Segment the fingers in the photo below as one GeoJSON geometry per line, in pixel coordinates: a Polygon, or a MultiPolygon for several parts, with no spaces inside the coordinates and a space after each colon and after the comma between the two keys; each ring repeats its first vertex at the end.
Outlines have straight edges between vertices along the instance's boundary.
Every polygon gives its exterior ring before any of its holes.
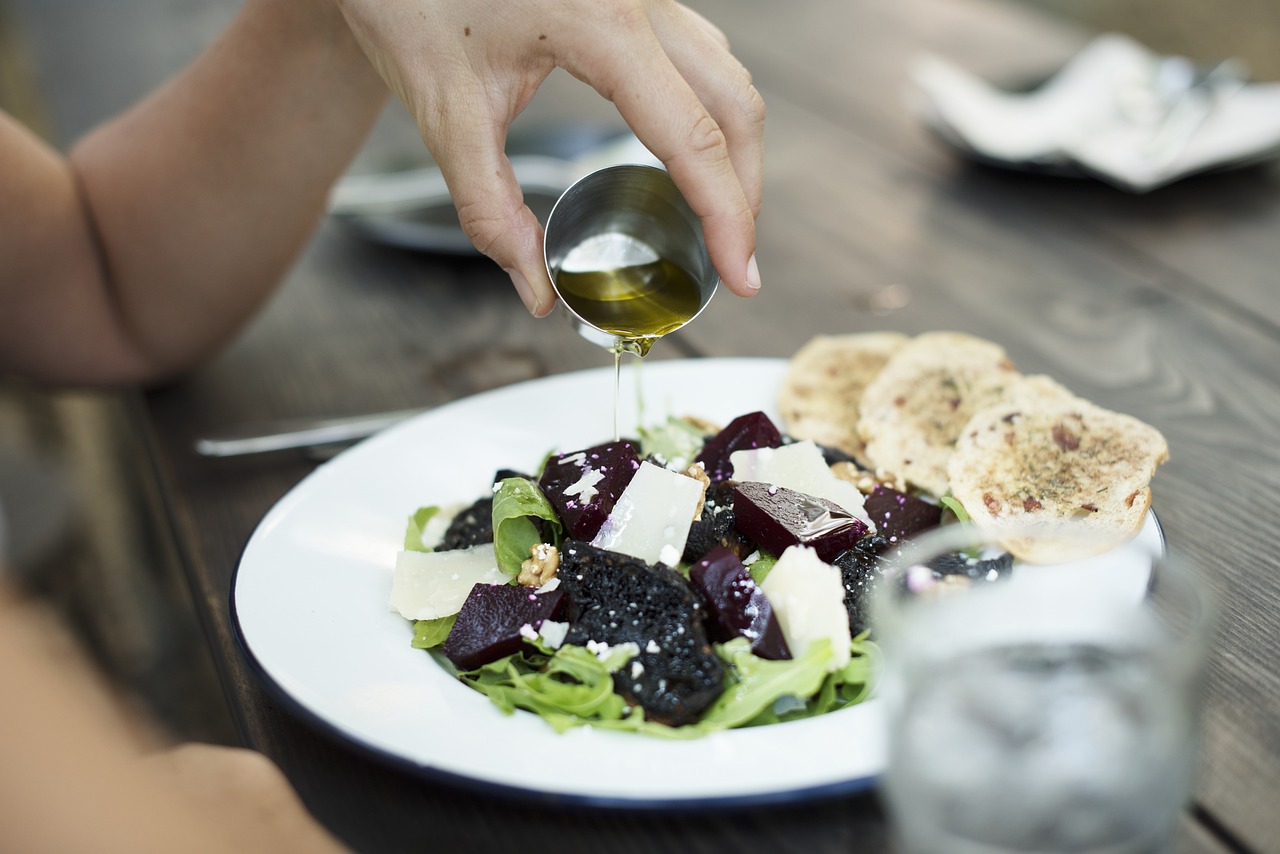
{"type": "Polygon", "coordinates": [[[700,15],[684,6],[675,5],[670,8],[674,14],[661,16],[655,22],[655,32],[669,57],[724,133],[731,161],[754,215],[759,216],[762,198],[765,104],[753,84],[749,72],[729,51],[728,41],[723,32],[700,15]]]}
{"type": "Polygon", "coordinates": [[[612,101],[637,136],[663,162],[702,223],[711,258],[726,287],[740,296],[752,296],[761,286],[755,261],[755,216],[760,206],[763,107],[745,71],[727,51],[713,29],[674,7],[675,11],[661,13],[652,26],[616,25],[606,36],[584,46],[566,68],[612,101]]]}
{"type": "Polygon", "coordinates": [[[544,317],[554,308],[555,296],[543,262],[542,228],[533,212],[525,205],[521,189],[504,150],[507,120],[490,116],[483,101],[446,95],[440,119],[422,132],[446,180],[463,229],[474,246],[497,263],[507,273],[526,308],[536,317],[544,317]]]}
{"type": "Polygon", "coordinates": [[[728,290],[746,297],[758,291],[760,279],[755,260],[755,218],[761,207],[764,106],[745,69],[730,53],[723,32],[679,3],[650,0],[577,0],[551,4],[522,0],[498,4],[442,3],[428,25],[418,16],[392,14],[382,2],[350,0],[369,17],[356,16],[380,71],[416,117],[422,134],[444,174],[464,229],[474,245],[506,270],[529,311],[539,317],[550,312],[556,299],[543,262],[541,225],[527,206],[503,149],[507,127],[556,64],[608,97],[641,141],[662,160],[701,221],[712,260],[728,290]]]}

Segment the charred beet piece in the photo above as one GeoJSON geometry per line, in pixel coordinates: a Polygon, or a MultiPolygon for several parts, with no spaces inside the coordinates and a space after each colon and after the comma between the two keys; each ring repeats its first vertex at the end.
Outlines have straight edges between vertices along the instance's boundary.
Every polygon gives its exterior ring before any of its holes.
{"type": "Polygon", "coordinates": [[[792,657],[769,601],[736,554],[718,545],[690,568],[690,580],[705,599],[711,616],[712,636],[719,641],[727,641],[739,636],[746,637],[750,642],[752,652],[759,657],[772,660],[788,659],[792,657]]]}
{"type": "Polygon", "coordinates": [[[580,541],[564,542],[557,576],[568,600],[564,617],[571,625],[565,642],[584,646],[590,641],[612,645],[635,643],[641,651],[614,674],[615,689],[629,702],[644,708],[646,719],[676,726],[694,721],[723,691],[724,667],[710,646],[704,623],[705,609],[697,594],[679,573],[662,566],[651,566],[638,559],[597,548],[580,541]]]}
{"type": "Polygon", "coordinates": [[[849,549],[867,532],[866,524],[832,502],[792,490],[758,482],[743,482],[735,487],[734,508],[735,524],[739,531],[776,556],[793,544],[812,547],[821,559],[828,562],[849,549]]]}
{"type": "Polygon", "coordinates": [[[866,498],[864,504],[867,513],[876,526],[878,533],[893,543],[899,543],[940,525],[942,508],[913,495],[907,494],[881,484],[876,486],[866,498]]]}
{"type": "Polygon", "coordinates": [[[479,499],[467,508],[457,514],[447,528],[436,550],[445,551],[466,548],[480,544],[493,542],[494,537],[492,523],[492,498],[488,496],[479,499]]]}
{"type": "Polygon", "coordinates": [[[757,547],[734,526],[733,491],[736,483],[730,480],[711,484],[707,490],[701,515],[691,526],[682,558],[686,563],[696,562],[717,545],[726,548],[740,558],[745,558],[757,547]]]}
{"type": "Polygon", "coordinates": [[[963,576],[972,581],[994,581],[1009,577],[1013,570],[1013,556],[1007,553],[995,557],[983,559],[972,558],[960,553],[953,553],[938,556],[929,561],[928,565],[936,577],[953,576],[963,576]]]}
{"type": "Polygon", "coordinates": [[[737,417],[718,433],[706,442],[696,461],[702,463],[706,472],[713,483],[725,480],[732,476],[731,454],[736,451],[749,449],[778,447],[782,445],[782,438],[778,429],[765,413],[757,411],[737,417]]]}
{"type": "Polygon", "coordinates": [[[557,618],[564,605],[564,593],[558,589],[538,594],[526,586],[475,584],[465,601],[454,625],[441,648],[444,655],[460,670],[471,670],[519,650],[525,638],[523,632],[537,631],[544,620],[557,618]]]}
{"type": "Polygon", "coordinates": [[[849,615],[850,633],[855,636],[870,627],[870,606],[874,588],[882,576],[882,560],[879,555],[883,539],[874,535],[862,538],[853,548],[836,557],[834,564],[841,572],[842,583],[846,593],[844,602],[849,615]]]}
{"type": "Polygon", "coordinates": [[[564,524],[567,537],[589,541],[595,536],[613,508],[615,503],[640,466],[636,446],[628,439],[596,446],[572,453],[556,455],[547,461],[538,484],[564,524]]]}

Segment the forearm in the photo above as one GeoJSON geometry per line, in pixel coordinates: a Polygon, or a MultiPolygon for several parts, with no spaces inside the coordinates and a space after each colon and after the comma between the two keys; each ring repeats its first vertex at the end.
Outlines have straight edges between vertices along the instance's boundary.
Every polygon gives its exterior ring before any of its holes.
{"type": "Polygon", "coordinates": [[[185,71],[123,115],[95,130],[71,150],[68,173],[56,181],[58,198],[79,208],[41,233],[58,237],[63,260],[25,307],[50,326],[45,340],[27,341],[26,373],[57,381],[102,383],[147,380],[179,371],[215,350],[264,302],[297,255],[322,214],[328,188],[357,151],[385,101],[385,88],[328,0],[249,0],[229,30],[185,71]]]}

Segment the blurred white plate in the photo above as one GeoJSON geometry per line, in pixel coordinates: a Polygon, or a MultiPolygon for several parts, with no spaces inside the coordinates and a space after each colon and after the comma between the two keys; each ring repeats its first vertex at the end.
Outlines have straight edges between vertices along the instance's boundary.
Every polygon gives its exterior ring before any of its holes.
{"type": "MultiPolygon", "coordinates": [[[[429,165],[420,168],[346,176],[335,185],[329,197],[329,215],[366,239],[395,247],[444,254],[477,255],[461,226],[444,178],[437,166],[429,165]]],[[[526,203],[543,224],[560,195],[580,177],[600,168],[619,163],[639,163],[662,166],[631,132],[592,125],[573,125],[511,139],[507,153],[526,203]]]]}

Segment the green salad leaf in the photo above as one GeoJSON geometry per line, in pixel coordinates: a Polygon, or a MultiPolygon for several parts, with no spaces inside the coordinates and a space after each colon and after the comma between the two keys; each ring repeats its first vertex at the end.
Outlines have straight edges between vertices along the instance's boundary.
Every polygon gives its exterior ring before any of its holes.
{"type": "Polygon", "coordinates": [[[671,464],[680,468],[684,468],[691,464],[700,452],[706,440],[706,436],[701,429],[685,419],[672,416],[664,423],[650,427],[639,427],[637,431],[640,439],[643,456],[654,455],[671,464]]]}
{"type": "Polygon", "coordinates": [[[718,656],[728,664],[725,690],[696,723],[675,728],[646,720],[642,709],[630,707],[614,690],[613,673],[636,653],[625,644],[615,648],[602,660],[585,648],[567,644],[549,655],[546,647],[528,648],[471,671],[458,674],[470,685],[488,696],[506,714],[521,708],[538,714],[559,733],[583,724],[602,729],[623,730],[674,739],[688,739],[725,729],[771,723],[818,715],[864,700],[869,695],[879,652],[863,633],[851,642],[852,660],[833,674],[826,671],[831,655],[830,642],[820,641],[811,645],[800,659],[773,661],[754,656],[745,637],[714,645],[718,656]]]}
{"type": "Polygon", "coordinates": [[[404,550],[409,551],[430,552],[434,550],[424,543],[423,536],[425,529],[430,520],[438,514],[441,509],[437,506],[424,506],[415,511],[408,519],[404,539],[404,550]]]}
{"type": "Polygon", "coordinates": [[[420,649],[431,649],[444,643],[457,620],[457,614],[452,614],[433,619],[417,620],[414,624],[414,637],[411,643],[412,647],[420,649]]]}
{"type": "Polygon", "coordinates": [[[970,520],[970,516],[960,501],[948,492],[939,498],[939,503],[954,516],[957,522],[963,523],[970,520]]]}
{"type": "Polygon", "coordinates": [[[756,553],[756,559],[750,562],[747,566],[748,571],[753,581],[758,585],[762,584],[764,580],[776,564],[778,559],[775,555],[761,550],[756,553]]]}
{"type": "Polygon", "coordinates": [[[727,670],[728,681],[722,694],[704,713],[698,725],[716,728],[729,728],[748,725],[782,697],[804,698],[816,693],[827,679],[827,664],[832,654],[830,641],[825,639],[811,644],[800,658],[780,661],[764,659],[751,654],[749,640],[740,637],[716,646],[717,654],[731,667],[727,670]]]}
{"type": "Polygon", "coordinates": [[[558,546],[562,538],[562,525],[554,509],[537,484],[523,477],[509,477],[499,482],[495,490],[492,513],[495,552],[499,568],[505,573],[512,576],[518,575],[523,561],[529,558],[532,546],[545,541],[558,546]],[[534,520],[542,520],[541,528],[534,520]]]}

